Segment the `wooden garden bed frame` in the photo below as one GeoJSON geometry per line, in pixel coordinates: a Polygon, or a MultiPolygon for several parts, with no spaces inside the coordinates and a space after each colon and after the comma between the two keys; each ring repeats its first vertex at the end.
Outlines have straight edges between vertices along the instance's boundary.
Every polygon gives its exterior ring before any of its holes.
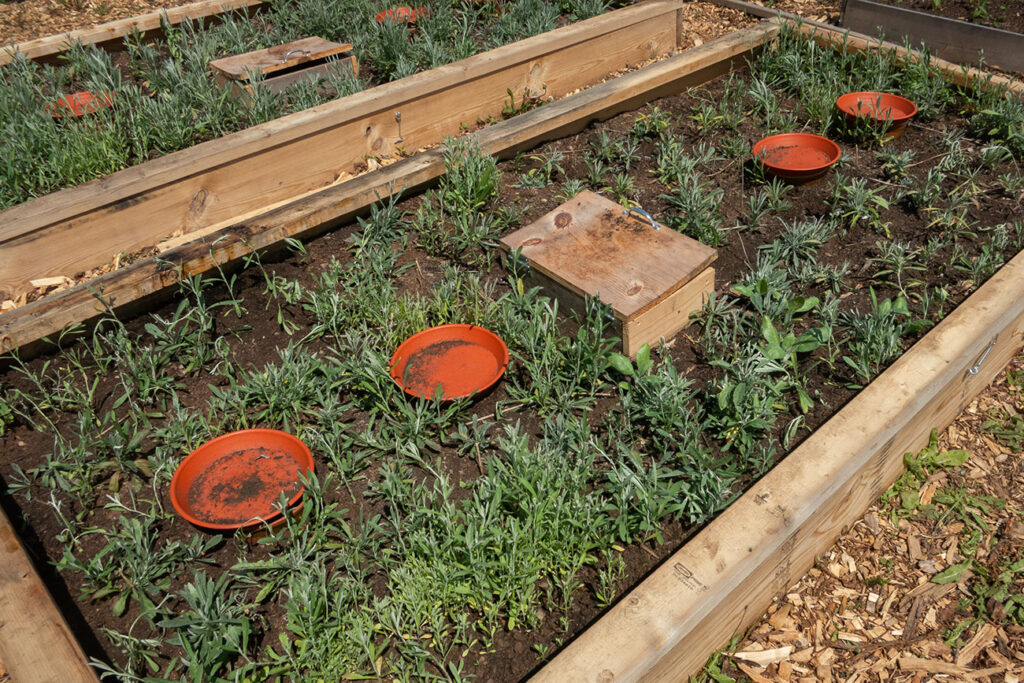
{"type": "Polygon", "coordinates": [[[983,56],[986,64],[1011,71],[1024,72],[1024,34],[869,0],[846,0],[841,21],[842,26],[864,34],[872,35],[883,29],[886,38],[893,42],[902,42],[907,39],[914,45],[923,44],[934,54],[944,59],[963,64],[977,64],[983,56]]]}
{"type": "MultiPolygon", "coordinates": [[[[772,598],[786,589],[901,472],[903,452],[921,447],[931,429],[944,427],[986,385],[1024,343],[1024,254],[1017,256],[773,470],[535,675],[535,681],[583,681],[682,680],[702,666],[708,655],[762,614],[772,598]]],[[[434,149],[355,179],[314,192],[242,222],[214,230],[162,254],[98,278],[91,287],[104,293],[109,305],[146,304],[145,297],[173,285],[180,278],[237,260],[253,250],[273,247],[287,237],[313,235],[350,219],[392,188],[418,189],[438,178],[444,170],[441,149],[434,149]]],[[[579,130],[592,121],[635,108],[652,99],[697,86],[732,70],[777,34],[779,21],[774,19],[663,60],[472,134],[484,151],[503,156],[579,130]]],[[[96,680],[79,647],[31,564],[6,518],[0,518],[0,568],[0,658],[17,682],[96,680]]],[[[97,302],[88,290],[80,286],[0,317],[0,339],[21,343],[97,315],[97,302]]],[[[876,49],[879,42],[805,25],[820,43],[848,50],[876,49]]],[[[967,79],[971,74],[950,66],[949,77],[967,79]]]]}
{"type": "Polygon", "coordinates": [[[0,66],[10,63],[18,53],[26,59],[43,62],[54,62],[76,42],[85,45],[94,45],[107,49],[117,49],[123,46],[123,39],[135,31],[152,34],[160,31],[164,22],[174,25],[190,20],[212,23],[218,21],[220,16],[241,11],[257,11],[265,5],[265,0],[204,0],[199,2],[161,10],[98,25],[92,28],[76,30],[63,34],[49,36],[11,45],[0,44],[0,66]]]}
{"type": "Polygon", "coordinates": [[[31,279],[74,275],[111,263],[119,253],[128,254],[157,245],[162,240],[233,223],[273,206],[353,177],[369,158],[393,158],[441,143],[443,138],[500,115],[512,96],[518,105],[524,97],[558,98],[626,69],[678,50],[682,0],[657,0],[626,8],[426,71],[229,135],[0,211],[0,289],[10,296],[31,290],[31,279]]]}

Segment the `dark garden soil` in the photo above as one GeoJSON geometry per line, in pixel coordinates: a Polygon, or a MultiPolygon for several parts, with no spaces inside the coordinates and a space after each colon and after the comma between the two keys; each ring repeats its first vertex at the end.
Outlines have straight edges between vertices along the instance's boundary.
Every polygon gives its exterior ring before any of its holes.
{"type": "Polygon", "coordinates": [[[1016,0],[880,0],[886,3],[950,18],[994,27],[1019,33],[1024,33],[1024,4],[1016,0]]]}
{"type": "MultiPolygon", "coordinates": [[[[746,154],[710,162],[704,174],[723,194],[720,213],[725,230],[725,243],[718,247],[716,293],[729,295],[755,262],[762,247],[778,239],[786,222],[829,215],[836,174],[866,179],[870,188],[890,193],[895,185],[876,156],[877,148],[844,140],[842,163],[823,181],[793,188],[786,196],[789,207],[751,227],[746,225],[748,197],[758,188],[746,154]]],[[[46,490],[35,484],[24,494],[7,495],[2,502],[90,655],[122,664],[125,656],[101,635],[104,627],[145,638],[147,630],[135,600],[121,617],[113,616],[109,599],[78,599],[87,590],[79,572],[56,573],[49,563],[59,561],[66,547],[46,490]]],[[[526,225],[564,201],[565,179],[583,179],[588,173],[582,156],[606,135],[622,139],[651,109],[623,114],[549,146],[499,164],[504,176],[495,207],[516,207],[526,225]],[[519,180],[558,154],[565,156],[552,184],[542,188],[515,187],[519,180]]],[[[895,202],[878,216],[890,228],[889,236],[858,222],[844,235],[820,245],[815,262],[851,268],[838,297],[842,311],[868,311],[873,293],[879,301],[900,295],[892,277],[879,271],[880,241],[921,245],[943,232],[930,219],[895,202]]],[[[566,619],[539,609],[540,626],[531,632],[499,630],[488,653],[472,646],[463,657],[479,681],[518,681],[543,662],[534,644],[567,642],[603,612],[595,597],[598,565],[584,567],[566,619]]],[[[279,361],[278,351],[301,337],[313,322],[312,314],[293,306],[284,313],[299,329],[298,337],[284,333],[273,306],[266,306],[264,275],[251,269],[239,273],[234,294],[246,300],[248,312],[242,321],[227,316],[219,318],[217,334],[228,334],[235,365],[254,370],[279,361]]],[[[821,348],[804,363],[812,405],[791,448],[847,402],[862,382],[844,363],[828,363],[821,348]]],[[[708,134],[690,117],[702,103],[720,101],[725,85],[721,79],[698,91],[664,99],[654,104],[676,120],[676,130],[692,148],[708,143],[724,150],[730,139],[750,144],[765,135],[761,122],[747,117],[734,132],[708,134]]],[[[915,293],[942,286],[949,294],[946,313],[978,285],[967,272],[952,267],[957,258],[978,259],[984,241],[964,239],[930,254],[927,269],[913,273],[915,293]]],[[[306,255],[264,260],[266,270],[308,286],[330,259],[351,260],[347,245],[359,227],[351,225],[309,243],[306,255]]],[[[947,115],[925,123],[911,122],[906,134],[888,144],[887,149],[914,152],[916,161],[907,171],[919,180],[944,157],[943,131],[964,126],[963,118],[947,115]]],[[[662,539],[631,544],[624,549],[625,572],[617,584],[620,596],[699,529],[674,520],[661,529],[662,539]]],[[[7,485],[18,478],[14,465],[25,471],[44,465],[54,439],[16,420],[0,443],[0,470],[7,485]]],[[[995,189],[997,177],[1012,169],[1008,161],[980,171],[974,181],[985,189],[967,209],[972,224],[987,227],[1019,220],[1022,198],[1001,196],[995,189]]],[[[668,190],[655,178],[655,142],[645,138],[630,169],[635,185],[626,194],[639,206],[661,219],[674,211],[662,196],[668,190]]],[[[413,237],[399,260],[410,267],[399,276],[399,294],[428,296],[443,278],[448,260],[428,255],[413,237]]],[[[707,365],[696,323],[666,343],[661,353],[699,387],[714,381],[722,372],[707,365]]],[[[348,486],[325,490],[326,500],[347,510],[346,519],[389,514],[384,504],[366,493],[381,477],[379,465],[373,462],[348,486]]],[[[207,572],[215,576],[241,561],[265,560],[280,548],[274,543],[249,543],[228,538],[205,555],[207,572]]],[[[174,376],[182,405],[202,411],[226,379],[172,365],[166,370],[174,376]]],[[[454,498],[470,497],[470,489],[458,486],[478,478],[497,454],[460,455],[456,449],[443,444],[439,452],[444,470],[455,485],[454,498]]],[[[508,408],[507,379],[469,409],[472,415],[491,416],[504,409],[506,420],[519,421],[533,438],[542,434],[542,419],[530,411],[508,408]]],[[[283,598],[273,598],[258,606],[258,646],[273,646],[285,625],[283,598]]],[[[160,517],[157,526],[161,545],[192,539],[196,530],[177,517],[160,517]]],[[[115,528],[120,511],[102,506],[103,500],[87,514],[88,526],[115,528]]],[[[120,385],[116,373],[96,376],[101,407],[110,407],[120,385]]],[[[175,594],[192,578],[186,571],[169,577],[167,610],[180,611],[185,605],[175,594]]],[[[613,390],[601,394],[589,417],[594,425],[617,407],[613,390]]],[[[506,274],[500,263],[492,263],[483,271],[483,281],[495,281],[498,295],[507,290],[506,274]]],[[[102,548],[101,535],[82,537],[78,556],[88,559],[102,548]]],[[[2,377],[4,387],[33,390],[21,373],[12,370],[2,377]]],[[[402,199],[401,208],[412,215],[426,201],[422,195],[402,199]]],[[[344,417],[359,431],[369,423],[366,412],[354,411],[344,417]]],[[[132,333],[145,338],[148,315],[126,323],[132,333]]],[[[803,295],[827,298],[826,287],[812,282],[804,286],[803,295]]],[[[768,430],[777,442],[796,409],[768,430]]],[[[56,356],[32,360],[27,366],[39,372],[46,363],[67,363],[56,356]]],[[[172,509],[164,481],[154,487],[164,510],[172,509]]],[[[312,341],[305,346],[314,353],[331,354],[328,342],[312,341]]],[[[162,663],[181,652],[165,643],[160,653],[162,663]]],[[[748,471],[734,488],[737,492],[755,479],[756,473],[748,471]]],[[[156,314],[172,317],[177,302],[168,303],[156,314]]],[[[56,493],[68,512],[78,513],[74,502],[56,493]]],[[[976,154],[980,142],[966,138],[967,154],[976,154]]],[[[226,301],[226,292],[210,288],[208,296],[226,301]]],[[[513,362],[508,374],[522,376],[523,365],[513,362]]],[[[433,478],[426,470],[413,470],[418,481],[433,478]]],[[[374,588],[383,597],[385,578],[378,576],[374,588]]],[[[942,187],[949,193],[957,183],[951,179],[942,187]]],[[[59,425],[68,427],[75,416],[67,415],[59,425]]],[[[144,456],[153,447],[148,438],[141,451],[144,456]]],[[[716,445],[716,456],[733,457],[716,445]]],[[[113,493],[121,482],[112,479],[108,487],[113,493]]]]}

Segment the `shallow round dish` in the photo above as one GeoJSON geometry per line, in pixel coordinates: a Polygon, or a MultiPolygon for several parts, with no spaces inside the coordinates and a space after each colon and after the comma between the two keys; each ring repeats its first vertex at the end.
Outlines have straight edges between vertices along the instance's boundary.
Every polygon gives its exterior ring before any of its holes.
{"type": "Polygon", "coordinates": [[[84,91],[70,94],[62,97],[46,105],[45,110],[52,118],[75,117],[81,117],[114,105],[113,92],[92,92],[84,91]]]}
{"type": "Polygon", "coordinates": [[[240,529],[250,531],[283,519],[283,512],[275,507],[283,492],[291,509],[304,495],[300,474],[314,471],[314,462],[309,448],[298,438],[285,432],[269,429],[251,429],[224,434],[200,446],[182,461],[173,475],[170,490],[171,502],[178,514],[194,525],[207,529],[233,531],[240,529]]]}
{"type": "Polygon", "coordinates": [[[501,378],[508,364],[509,358],[507,346],[500,337],[485,328],[466,324],[448,324],[424,330],[406,339],[397,349],[391,359],[390,375],[407,394],[423,398],[434,398],[440,388],[442,400],[452,400],[467,397],[490,388],[501,378]]]}
{"type": "Polygon", "coordinates": [[[785,133],[767,137],[754,144],[752,151],[754,156],[760,159],[768,171],[781,178],[797,182],[806,182],[821,178],[827,171],[841,156],[841,150],[835,142],[817,135],[805,133],[785,133]]]}
{"type": "Polygon", "coordinates": [[[421,16],[425,17],[429,17],[429,12],[426,7],[411,8],[406,6],[402,6],[392,9],[387,9],[378,13],[375,17],[377,22],[382,23],[388,20],[393,21],[405,21],[411,23],[416,22],[421,16]]]}
{"type": "Polygon", "coordinates": [[[880,125],[889,124],[889,129],[885,137],[896,137],[903,133],[909,120],[917,113],[918,109],[915,103],[908,99],[894,94],[879,92],[866,91],[847,93],[836,99],[836,107],[845,114],[848,120],[852,122],[862,117],[870,120],[880,125]]]}

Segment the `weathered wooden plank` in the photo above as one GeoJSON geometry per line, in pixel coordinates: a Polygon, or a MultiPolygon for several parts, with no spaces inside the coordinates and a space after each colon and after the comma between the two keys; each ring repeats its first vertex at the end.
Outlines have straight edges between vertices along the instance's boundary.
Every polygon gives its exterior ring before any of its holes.
{"type": "Polygon", "coordinates": [[[218,15],[238,10],[259,8],[265,4],[265,0],[203,0],[203,1],[106,23],[92,28],[72,31],[66,34],[50,36],[7,46],[0,47],[0,65],[9,63],[17,53],[31,60],[50,60],[56,58],[77,41],[83,45],[102,44],[119,41],[136,30],[142,32],[160,29],[162,17],[171,25],[181,23],[187,19],[200,20],[210,20],[218,15]]]}
{"type": "Polygon", "coordinates": [[[922,447],[931,429],[944,427],[992,380],[1024,342],[1024,254],[1020,254],[761,480],[570,645],[532,679],[537,682],[681,681],[701,668],[709,655],[762,615],[773,597],[783,592],[813,564],[814,559],[890,485],[903,469],[902,454],[922,447]]]}
{"type": "Polygon", "coordinates": [[[13,680],[19,683],[87,682],[98,680],[82,650],[29,559],[6,514],[0,509],[0,659],[13,680]]]}
{"type": "MultiPolygon", "coordinates": [[[[112,308],[127,306],[176,283],[180,274],[195,275],[259,249],[270,247],[289,237],[312,236],[352,218],[393,189],[412,191],[434,181],[444,170],[441,147],[314,193],[265,213],[205,234],[195,241],[167,250],[157,258],[144,259],[83,284],[0,315],[0,349],[20,349],[23,355],[31,352],[29,345],[79,322],[92,320],[106,311],[92,293],[100,293],[112,308]]],[[[590,122],[636,108],[647,101],[707,82],[729,71],[779,33],[776,23],[766,21],[755,27],[741,31],[619,77],[505,121],[484,128],[471,135],[486,153],[507,156],[584,128],[590,122]]]]}
{"type": "Polygon", "coordinates": [[[255,51],[222,58],[210,62],[209,66],[215,73],[229,80],[244,81],[249,79],[252,72],[268,75],[312,61],[321,59],[351,50],[353,46],[347,43],[338,43],[313,36],[255,51]]]}
{"type": "Polygon", "coordinates": [[[700,311],[714,289],[715,268],[707,267],[700,271],[694,278],[650,308],[623,322],[621,335],[623,353],[632,359],[645,343],[654,348],[664,339],[670,339],[687,326],[692,313],[700,311]]]}
{"type": "Polygon", "coordinates": [[[1012,71],[1024,72],[1024,34],[940,16],[907,8],[865,0],[847,0],[841,21],[842,26],[867,35],[883,35],[890,41],[900,43],[907,39],[913,47],[923,43],[931,53],[943,59],[961,64],[977,65],[983,57],[985,64],[1012,71]]]}
{"type": "Polygon", "coordinates": [[[118,252],[130,252],[156,244],[160,239],[195,230],[334,182],[341,174],[354,172],[366,157],[391,155],[436,144],[446,135],[459,134],[461,127],[500,114],[511,90],[520,98],[525,91],[557,97],[596,82],[625,67],[676,50],[675,16],[680,0],[658,0],[613,12],[257,126],[0,212],[0,289],[10,296],[35,277],[73,274],[108,263],[118,252]]]}

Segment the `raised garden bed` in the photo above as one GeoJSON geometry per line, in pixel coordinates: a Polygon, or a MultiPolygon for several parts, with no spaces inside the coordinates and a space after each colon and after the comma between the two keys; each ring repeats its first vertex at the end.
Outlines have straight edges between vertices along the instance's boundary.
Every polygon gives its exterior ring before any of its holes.
{"type": "MultiPolygon", "coordinates": [[[[976,64],[983,60],[985,64],[1014,72],[1024,72],[1024,11],[1018,3],[1003,3],[1004,13],[1000,15],[1010,21],[986,21],[982,23],[964,22],[956,9],[949,5],[937,3],[943,11],[941,16],[921,9],[938,9],[929,1],[926,8],[914,7],[924,3],[914,2],[906,6],[877,2],[873,0],[847,0],[840,24],[844,26],[869,35],[883,33],[887,39],[897,42],[908,42],[912,45],[925,47],[939,57],[963,64],[976,64]],[[984,25],[991,23],[998,27],[984,25]]],[[[986,0],[980,0],[975,3],[975,19],[988,15],[984,8],[989,4],[986,0]]]]}
{"type": "MultiPolygon", "coordinates": [[[[747,73],[617,118],[497,167],[505,177],[494,186],[494,167],[464,144],[445,151],[449,172],[436,194],[384,202],[361,224],[307,245],[301,255],[219,275],[220,284],[189,279],[185,298],[158,311],[159,319],[103,323],[88,344],[76,344],[68,356],[20,365],[6,377],[11,421],[3,443],[20,509],[34,525],[39,551],[73,570],[64,574],[73,593],[86,592],[80,609],[134,638],[180,639],[181,646],[114,637],[115,661],[143,668],[148,647],[164,668],[185,643],[205,649],[186,656],[210,672],[248,664],[257,678],[291,665],[307,675],[464,675],[479,658],[481,676],[513,681],[529,671],[531,650],[542,657],[680,543],[850,396],[923,331],[923,318],[940,317],[1021,246],[1013,187],[1017,161],[995,148],[1013,141],[966,139],[940,129],[999,130],[979,115],[982,105],[1019,116],[1019,103],[994,96],[964,96],[912,62],[899,72],[888,55],[836,58],[787,38],[791,59],[762,55],[752,73],[777,77],[778,90],[810,94],[797,65],[811,61],[822,102],[833,89],[861,90],[904,78],[927,120],[881,149],[843,138],[846,163],[824,182],[792,190],[760,182],[745,166],[750,144],[767,133],[803,126],[835,134],[831,109],[777,94],[747,73]],[[658,353],[627,364],[602,342],[603,310],[566,329],[545,301],[508,278],[487,245],[518,220],[530,221],[589,183],[613,196],[638,202],[670,225],[717,244],[720,288],[702,321],[658,353]],[[160,507],[172,467],[189,448],[223,430],[257,424],[295,429],[311,442],[332,479],[312,488],[299,524],[253,545],[227,542],[205,549],[189,527],[160,507]],[[506,338],[516,359],[507,379],[479,403],[438,406],[405,398],[386,375],[389,352],[416,328],[447,321],[484,323],[506,338]],[[185,568],[233,578],[223,586],[193,577],[185,568]],[[160,561],[143,572],[130,561],[147,555],[160,561]],[[65,542],[78,552],[61,559],[65,542]],[[967,121],[953,112],[977,109],[967,121]]],[[[620,680],[686,670],[769,598],[862,503],[895,476],[901,452],[949,415],[1021,344],[1021,264],[1015,260],[691,543],[553,662],[540,676],[553,680],[620,680]]]]}
{"type": "Polygon", "coordinates": [[[1008,0],[881,0],[885,4],[913,10],[951,19],[981,24],[1017,33],[1024,33],[1024,11],[1019,3],[1008,0]]]}
{"type": "MultiPolygon", "coordinates": [[[[114,173],[104,178],[35,199],[0,212],[5,224],[0,231],[0,289],[8,299],[29,293],[33,278],[74,276],[119,260],[118,253],[136,259],[139,250],[151,250],[160,240],[236,222],[306,193],[343,181],[373,163],[384,164],[441,141],[442,137],[549,97],[554,98],[605,78],[612,73],[676,50],[679,29],[678,2],[655,2],[625,9],[368,90],[114,173]]],[[[267,119],[281,112],[234,100],[212,85],[215,101],[267,119]]],[[[173,100],[167,100],[177,126],[171,130],[191,136],[192,127],[180,128],[181,111],[173,100]]],[[[116,103],[131,96],[86,80],[89,90],[112,91],[116,103]]],[[[102,111],[132,121],[132,110],[117,106],[102,111]]],[[[55,138],[47,144],[72,151],[77,148],[73,140],[55,138]]],[[[175,97],[207,92],[203,87],[185,88],[178,84],[175,97]]],[[[361,67],[382,69],[380,62],[361,54],[361,67]]],[[[373,22],[378,31],[404,31],[408,28],[373,22]]],[[[496,27],[518,7],[529,3],[523,0],[496,19],[496,27]]],[[[28,144],[15,126],[10,144],[28,144]]],[[[203,70],[193,76],[212,83],[212,77],[203,70]]],[[[207,67],[201,49],[192,55],[207,67]]],[[[14,168],[14,185],[25,175],[14,168]]],[[[103,129],[120,139],[117,129],[103,129]]],[[[543,28],[535,19],[529,26],[543,28]]]]}

